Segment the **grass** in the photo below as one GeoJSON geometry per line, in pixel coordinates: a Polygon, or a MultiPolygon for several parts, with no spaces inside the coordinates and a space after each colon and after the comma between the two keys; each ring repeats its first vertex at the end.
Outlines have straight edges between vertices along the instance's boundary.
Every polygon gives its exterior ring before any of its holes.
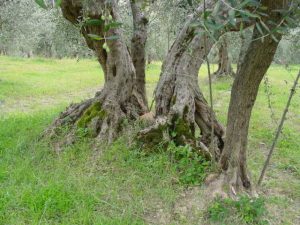
{"type": "Polygon", "coordinates": [[[240,200],[236,201],[229,199],[217,199],[208,207],[207,214],[208,218],[213,221],[218,222],[225,222],[229,217],[231,220],[230,215],[235,215],[237,220],[238,224],[259,224],[257,225],[269,224],[268,221],[263,219],[263,217],[266,213],[265,203],[264,199],[260,197],[255,199],[252,199],[246,196],[240,196],[240,200]]]}
{"type": "MultiPolygon", "coordinates": [[[[219,224],[205,216],[208,206],[204,201],[204,209],[196,210],[185,200],[189,198],[191,192],[181,180],[196,182],[193,173],[204,169],[196,170],[183,160],[179,160],[180,164],[170,160],[170,152],[161,150],[151,154],[144,154],[137,148],[127,147],[127,137],[122,137],[110,146],[97,146],[97,151],[94,150],[88,140],[84,139],[72,146],[68,146],[59,154],[54,151],[54,147],[46,140],[38,141],[40,134],[62,109],[70,103],[92,96],[103,85],[103,74],[95,60],[81,60],[77,62],[71,59],[56,60],[48,59],[25,59],[0,56],[0,224],[149,224],[219,224]],[[182,172],[178,171],[179,167],[186,170],[182,172]],[[185,206],[189,210],[183,210],[185,206]]],[[[295,224],[299,223],[300,179],[300,145],[298,141],[300,129],[300,96],[298,91],[293,100],[283,132],[278,144],[261,191],[268,211],[262,218],[271,224],[295,224]]],[[[267,73],[270,86],[268,90],[274,115],[271,117],[264,83],[261,86],[251,121],[249,139],[249,167],[252,172],[252,179],[256,181],[272,139],[276,126],[286,102],[293,79],[300,67],[297,65],[291,66],[289,70],[274,64],[267,73]]],[[[218,118],[225,124],[232,80],[227,78],[213,82],[214,104],[218,118]]],[[[161,63],[155,62],[147,67],[147,96],[151,97],[159,76],[161,63]]],[[[208,86],[207,71],[204,66],[199,73],[199,84],[206,97],[208,96],[208,86]]],[[[225,224],[241,224],[234,213],[228,215],[225,224]]],[[[190,201],[198,201],[203,199],[201,190],[190,201]]],[[[177,153],[180,149],[174,149],[170,151],[177,153]]]]}

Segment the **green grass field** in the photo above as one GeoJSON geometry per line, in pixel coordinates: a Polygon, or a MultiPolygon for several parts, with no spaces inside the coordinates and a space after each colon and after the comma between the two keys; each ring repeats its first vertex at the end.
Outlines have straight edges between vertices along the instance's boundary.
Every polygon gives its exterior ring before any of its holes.
{"type": "MultiPolygon", "coordinates": [[[[160,151],[150,154],[144,154],[138,149],[128,146],[127,137],[122,137],[110,146],[97,146],[96,150],[88,139],[82,138],[75,145],[67,146],[58,154],[53,144],[46,140],[39,140],[40,134],[65,107],[72,102],[76,102],[91,96],[103,86],[103,74],[95,60],[79,60],[65,59],[61,60],[43,59],[25,59],[0,56],[0,225],[35,224],[121,224],[224,224],[228,225],[247,223],[236,215],[229,215],[225,222],[215,222],[206,217],[207,203],[203,201],[203,187],[192,187],[188,188],[180,182],[180,175],[168,152],[160,151]]],[[[299,224],[300,200],[300,95],[298,90],[293,100],[284,129],[262,187],[259,192],[265,200],[267,211],[263,219],[270,224],[299,224]]],[[[296,65],[285,68],[274,64],[267,73],[269,83],[266,95],[266,86],[262,83],[252,116],[249,140],[249,167],[252,173],[252,180],[256,182],[275,131],[288,97],[291,86],[300,66],[296,65]],[[268,95],[272,108],[268,106],[268,95]]],[[[220,121],[225,125],[232,78],[223,78],[213,82],[214,106],[220,121]]],[[[150,99],[160,74],[160,63],[154,63],[147,67],[147,88],[150,99]]],[[[208,97],[208,86],[207,69],[202,68],[199,75],[199,86],[208,97]]]]}

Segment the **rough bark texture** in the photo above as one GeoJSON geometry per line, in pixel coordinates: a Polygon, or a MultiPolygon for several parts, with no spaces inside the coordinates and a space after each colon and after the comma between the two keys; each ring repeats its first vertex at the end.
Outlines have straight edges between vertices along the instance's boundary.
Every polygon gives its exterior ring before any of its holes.
{"type": "MultiPolygon", "coordinates": [[[[198,84],[198,72],[204,60],[211,49],[213,44],[212,40],[208,39],[201,27],[195,27],[190,25],[200,19],[204,9],[203,3],[201,3],[194,13],[188,18],[179,34],[171,47],[163,64],[159,82],[155,92],[156,111],[157,124],[141,132],[142,139],[149,134],[152,140],[156,129],[160,131],[162,127],[167,127],[169,131],[169,138],[180,144],[193,142],[194,138],[194,134],[197,127],[200,129],[201,133],[200,145],[210,147],[211,153],[215,158],[219,157],[222,151],[224,143],[223,139],[224,131],[223,127],[217,120],[215,115],[202,94],[198,84]],[[211,138],[212,128],[213,130],[213,141],[211,138]],[[164,120],[167,125],[162,125],[164,120]],[[213,146],[209,145],[213,142],[213,146]]],[[[226,5],[222,5],[221,1],[215,13],[219,15],[227,15],[230,9],[226,5]]],[[[206,9],[214,9],[216,1],[206,1],[206,9]]],[[[235,31],[239,25],[235,27],[227,27],[227,31],[235,31]]],[[[221,32],[215,35],[217,40],[223,32],[221,32]]],[[[161,138],[166,135],[158,135],[161,138]]],[[[250,26],[248,23],[243,26],[250,26]]]]}
{"type": "MultiPolygon", "coordinates": [[[[104,3],[100,1],[95,0],[91,1],[89,5],[83,5],[84,0],[63,0],[61,4],[61,8],[62,10],[63,16],[73,24],[76,25],[83,21],[83,17],[88,17],[88,16],[92,19],[100,19],[99,15],[102,15],[100,11],[104,3]],[[93,3],[99,5],[93,9],[93,3]],[[83,8],[86,7],[86,9],[83,8]]],[[[94,51],[103,70],[106,82],[107,78],[107,66],[106,68],[107,55],[106,51],[102,47],[104,43],[104,40],[97,41],[90,38],[87,34],[94,34],[103,37],[104,23],[96,26],[84,26],[81,30],[84,37],[89,48],[94,51]]]]}
{"type": "MultiPolygon", "coordinates": [[[[136,119],[147,111],[147,107],[144,103],[144,100],[137,90],[136,85],[136,78],[135,69],[126,45],[123,40],[121,29],[115,28],[105,31],[103,24],[95,26],[86,26],[81,30],[90,48],[94,49],[97,54],[105,75],[106,81],[102,90],[98,92],[94,98],[78,104],[74,104],[68,107],[54,122],[50,129],[54,134],[56,129],[67,124],[75,129],[80,128],[87,130],[88,134],[103,140],[112,141],[117,135],[121,129],[123,120],[126,119],[136,119]],[[96,34],[102,37],[117,36],[120,38],[116,40],[106,40],[110,51],[105,51],[102,47],[104,41],[96,41],[89,38],[87,34],[96,34]]],[[[100,19],[103,13],[110,14],[115,21],[119,20],[117,3],[113,1],[108,2],[104,0],[92,0],[88,2],[77,0],[63,0],[61,6],[64,17],[76,25],[83,17],[95,18],[100,19]]]]}
{"type": "MultiPolygon", "coordinates": [[[[154,127],[141,132],[141,137],[148,134],[152,137],[156,130],[160,129],[165,125],[160,121],[165,121],[169,130],[169,134],[173,140],[179,144],[193,143],[195,130],[198,125],[202,135],[201,142],[208,146],[211,142],[210,137],[212,125],[214,128],[214,133],[218,147],[219,155],[223,147],[223,141],[222,139],[224,132],[223,128],[216,118],[214,113],[212,113],[210,108],[199,88],[198,83],[198,73],[203,61],[213,45],[212,41],[208,39],[206,35],[200,34],[201,28],[196,29],[190,26],[203,12],[203,5],[201,5],[194,14],[190,16],[171,47],[163,64],[159,82],[155,91],[156,113],[157,122],[160,126],[155,125],[154,127]],[[207,43],[207,53],[205,50],[205,40],[207,43]]],[[[215,1],[207,1],[206,8],[213,8],[215,1]]],[[[161,138],[166,135],[158,135],[161,138]]]]}
{"type": "MultiPolygon", "coordinates": [[[[239,68],[232,88],[230,104],[228,112],[228,119],[226,133],[226,140],[224,150],[221,157],[220,163],[223,170],[226,175],[226,181],[230,186],[231,194],[235,195],[240,188],[251,189],[251,183],[248,176],[246,160],[247,156],[246,152],[249,123],[253,106],[255,102],[261,80],[267,71],[274,57],[278,44],[270,35],[264,38],[264,41],[260,40],[261,34],[255,27],[254,29],[253,36],[242,63],[239,68]]],[[[280,23],[281,15],[272,10],[285,8],[287,3],[279,0],[275,1],[265,0],[261,3],[268,8],[267,14],[270,16],[262,19],[267,20],[271,20],[276,23],[280,23]]],[[[277,39],[281,40],[281,35],[277,33],[274,33],[277,39]]]]}
{"type": "MultiPolygon", "coordinates": [[[[231,98],[228,113],[228,122],[227,127],[226,142],[223,154],[222,153],[221,164],[223,169],[227,171],[229,165],[234,168],[239,167],[239,173],[242,179],[244,187],[249,188],[251,183],[247,177],[246,166],[246,153],[248,130],[251,113],[258,91],[259,85],[263,77],[270,65],[272,61],[278,45],[278,42],[274,41],[270,36],[264,42],[257,40],[252,42],[249,47],[233,84],[231,98]]],[[[259,38],[261,35],[255,28],[253,36],[253,39],[259,38]]],[[[280,39],[279,35],[277,38],[280,39]]]]}
{"type": "Polygon", "coordinates": [[[235,75],[235,74],[233,70],[229,56],[228,50],[228,46],[227,41],[225,35],[221,40],[220,46],[218,50],[218,67],[217,71],[213,74],[214,76],[219,77],[228,75],[234,77],[235,75]]]}
{"type": "Polygon", "coordinates": [[[130,0],[132,13],[133,17],[133,27],[134,31],[133,36],[131,42],[131,55],[134,66],[136,71],[136,75],[137,89],[139,93],[143,98],[146,106],[147,104],[147,100],[145,82],[145,71],[146,61],[145,50],[147,38],[148,19],[146,17],[141,8],[143,1],[137,0],[130,0]]]}

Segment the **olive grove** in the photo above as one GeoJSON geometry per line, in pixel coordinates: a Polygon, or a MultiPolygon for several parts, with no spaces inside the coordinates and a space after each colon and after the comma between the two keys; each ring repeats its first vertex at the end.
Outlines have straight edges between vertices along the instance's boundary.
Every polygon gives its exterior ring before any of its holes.
{"type": "MultiPolygon", "coordinates": [[[[247,146],[249,125],[251,114],[257,95],[259,86],[274,58],[280,41],[289,30],[296,27],[299,13],[299,1],[267,0],[221,1],[215,0],[204,1],[170,1],[175,4],[163,7],[172,7],[181,12],[180,16],[184,21],[170,22],[175,26],[170,26],[169,17],[163,17],[167,22],[167,53],[164,57],[159,81],[154,94],[155,107],[153,123],[139,132],[138,138],[144,146],[156,144],[163,141],[172,141],[178,145],[190,145],[199,152],[218,162],[221,172],[210,181],[211,188],[217,193],[233,196],[242,189],[251,191],[253,187],[247,168],[247,146]],[[231,32],[242,32],[247,28],[254,30],[248,42],[244,41],[238,60],[238,66],[232,87],[226,128],[219,122],[212,107],[205,98],[198,84],[198,72],[203,63],[209,63],[209,55],[216,42],[220,41],[220,61],[218,74],[234,74],[229,61],[228,48],[224,34],[231,32]]],[[[88,47],[95,53],[104,73],[105,81],[104,87],[96,93],[94,97],[77,104],[72,104],[56,119],[48,130],[51,136],[64,126],[69,126],[69,137],[79,128],[86,129],[89,135],[98,140],[112,142],[125,129],[124,122],[136,120],[149,112],[148,101],[145,89],[145,72],[149,37],[153,37],[151,19],[161,16],[155,9],[162,1],[132,0],[128,1],[106,0],[61,0],[59,5],[64,18],[79,28],[88,47]],[[122,20],[124,11],[130,15],[132,33],[122,29],[122,20]]],[[[42,5],[46,2],[38,1],[42,5]]]]}

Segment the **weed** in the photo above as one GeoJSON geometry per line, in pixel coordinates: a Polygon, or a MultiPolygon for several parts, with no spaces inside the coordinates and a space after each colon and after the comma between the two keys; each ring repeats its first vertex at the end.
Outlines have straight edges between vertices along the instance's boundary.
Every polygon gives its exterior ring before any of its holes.
{"type": "Polygon", "coordinates": [[[229,216],[229,209],[225,203],[226,203],[225,201],[217,200],[215,201],[214,201],[208,209],[209,218],[213,221],[223,221],[223,219],[229,216]]]}
{"type": "Polygon", "coordinates": [[[205,160],[204,158],[192,149],[189,145],[183,146],[176,146],[174,142],[170,143],[168,147],[168,151],[171,155],[171,160],[173,160],[176,168],[179,173],[179,179],[182,184],[187,185],[198,185],[202,183],[205,178],[207,174],[207,172],[210,167],[210,162],[205,160]]]}
{"type": "Polygon", "coordinates": [[[265,220],[263,218],[266,213],[265,202],[263,198],[256,198],[252,199],[247,196],[240,196],[240,198],[236,201],[229,199],[216,199],[209,207],[207,211],[209,219],[215,222],[222,222],[230,220],[230,217],[237,215],[240,220],[244,223],[249,224],[255,224],[264,225],[269,223],[265,220]]]}

